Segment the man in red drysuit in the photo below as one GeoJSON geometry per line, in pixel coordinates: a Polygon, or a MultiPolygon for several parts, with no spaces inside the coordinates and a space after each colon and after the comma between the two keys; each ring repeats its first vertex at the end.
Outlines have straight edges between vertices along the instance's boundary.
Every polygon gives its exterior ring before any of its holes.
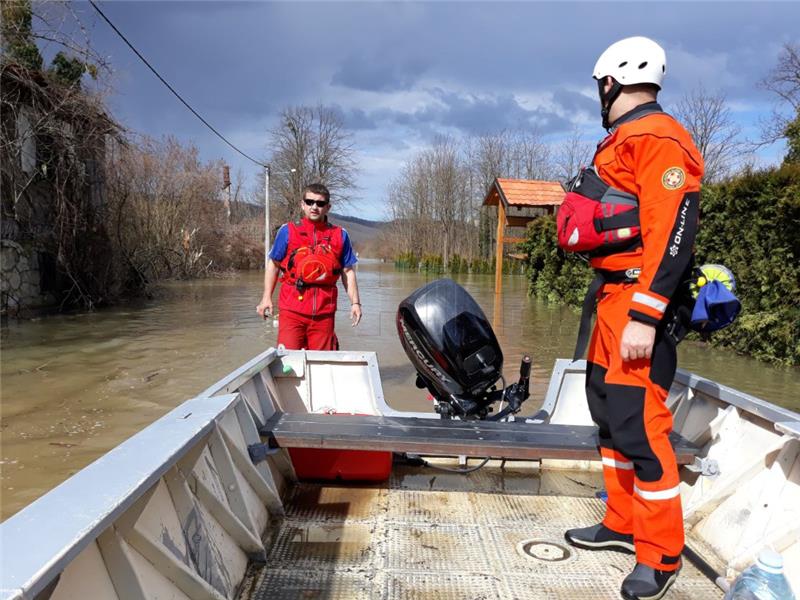
{"type": "Polygon", "coordinates": [[[660,599],[674,581],[681,566],[684,537],[678,468],[668,436],[672,429],[672,416],[665,403],[676,369],[676,340],[672,327],[678,295],[692,273],[694,240],[698,225],[700,181],[703,174],[703,160],[686,130],[655,102],[665,73],[666,57],[662,47],[645,37],[626,38],[610,46],[599,58],[593,74],[598,83],[604,125],[610,133],[600,144],[592,162],[595,173],[609,186],[637,198],[641,233],[626,247],[591,257],[590,263],[604,282],[598,295],[597,316],[587,355],[586,388],[590,411],[599,428],[600,449],[608,500],[605,518],[598,525],[566,531],[567,542],[586,549],[614,549],[636,553],[636,566],[623,582],[621,592],[624,599],[651,600],[660,599]]]}
{"type": "Polygon", "coordinates": [[[315,183],[305,187],[301,202],[302,218],[298,223],[286,223],[279,230],[267,260],[263,298],[255,310],[264,318],[273,312],[272,295],[280,272],[282,283],[278,302],[279,314],[278,343],[289,349],[326,350],[339,350],[339,343],[333,328],[338,295],[337,282],[341,277],[351,304],[350,312],[352,325],[357,327],[362,315],[355,270],[357,259],[345,230],[328,222],[327,215],[330,210],[330,193],[324,185],[315,183]]]}

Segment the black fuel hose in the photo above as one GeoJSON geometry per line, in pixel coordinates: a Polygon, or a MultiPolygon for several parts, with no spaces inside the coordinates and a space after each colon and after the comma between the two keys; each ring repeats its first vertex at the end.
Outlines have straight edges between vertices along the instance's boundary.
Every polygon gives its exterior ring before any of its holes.
{"type": "Polygon", "coordinates": [[[486,465],[490,459],[490,457],[485,457],[481,463],[473,467],[465,468],[452,468],[439,465],[433,464],[423,459],[423,466],[442,471],[447,472],[461,474],[466,474],[474,472],[480,469],[486,465]]]}
{"type": "Polygon", "coordinates": [[[489,457],[484,458],[481,463],[475,466],[467,468],[452,468],[439,465],[433,464],[418,456],[420,455],[403,453],[401,454],[395,454],[396,460],[401,460],[406,464],[412,466],[421,466],[452,473],[462,474],[466,474],[474,472],[485,466],[491,458],[489,457]]]}

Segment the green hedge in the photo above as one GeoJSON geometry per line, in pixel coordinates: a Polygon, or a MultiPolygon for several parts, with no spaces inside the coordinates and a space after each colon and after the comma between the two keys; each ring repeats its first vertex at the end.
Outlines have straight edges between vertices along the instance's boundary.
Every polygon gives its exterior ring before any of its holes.
{"type": "MultiPolygon", "coordinates": [[[[738,286],[737,294],[744,308],[735,324],[711,337],[713,344],[726,346],[763,360],[793,365],[800,364],[800,206],[800,165],[793,163],[774,169],[744,173],[728,182],[703,187],[701,202],[701,225],[696,244],[698,263],[719,263],[728,266],[736,275],[738,286]]],[[[556,244],[555,217],[549,216],[537,220],[530,226],[525,249],[528,254],[531,293],[544,299],[579,306],[592,275],[588,266],[576,256],[559,251],[556,244]]]]}
{"type": "Polygon", "coordinates": [[[573,254],[567,254],[558,249],[557,242],[555,216],[550,215],[535,220],[530,225],[527,234],[527,241],[522,245],[528,256],[527,264],[531,280],[530,285],[531,293],[547,301],[564,302],[571,305],[580,306],[593,275],[592,270],[585,261],[573,254]]]}
{"type": "MultiPolygon", "coordinates": [[[[402,270],[409,270],[437,274],[489,274],[494,273],[494,261],[479,258],[471,259],[455,254],[451,258],[446,270],[443,265],[443,258],[439,255],[424,255],[420,257],[411,252],[398,254],[394,262],[395,268],[402,270]]],[[[521,260],[505,259],[504,264],[504,274],[525,274],[527,270],[527,264],[521,260]]]]}
{"type": "Polygon", "coordinates": [[[414,253],[410,252],[406,252],[400,254],[396,257],[394,262],[395,268],[403,270],[416,270],[418,263],[418,259],[414,253]]]}
{"type": "Polygon", "coordinates": [[[704,188],[701,203],[701,226],[697,241],[697,251],[699,263],[710,262],[725,264],[734,272],[737,280],[737,294],[744,308],[734,325],[713,335],[714,343],[728,346],[757,358],[794,365],[800,364],[800,218],[800,164],[794,163],[775,169],[745,173],[728,182],[704,188]]]}

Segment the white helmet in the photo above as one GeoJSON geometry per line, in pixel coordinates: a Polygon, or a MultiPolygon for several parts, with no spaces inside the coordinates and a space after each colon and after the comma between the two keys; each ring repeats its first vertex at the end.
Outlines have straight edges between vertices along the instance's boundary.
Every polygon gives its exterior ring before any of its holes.
{"type": "Polygon", "coordinates": [[[624,39],[617,42],[608,47],[600,56],[594,68],[593,77],[599,81],[608,76],[612,76],[621,86],[645,83],[654,84],[660,88],[666,69],[666,55],[662,47],[649,38],[638,36],[624,39]]]}

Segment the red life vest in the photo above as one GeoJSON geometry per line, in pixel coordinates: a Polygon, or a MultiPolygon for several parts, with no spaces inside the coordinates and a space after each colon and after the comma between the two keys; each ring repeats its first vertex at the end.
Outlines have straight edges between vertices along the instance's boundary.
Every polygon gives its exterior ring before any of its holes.
{"type": "Polygon", "coordinates": [[[288,222],[288,241],[286,254],[281,264],[282,274],[278,310],[287,310],[310,316],[330,314],[336,311],[338,292],[337,283],[342,272],[341,258],[343,247],[342,229],[326,222],[317,224],[303,218],[299,224],[288,222]]]}
{"type": "Polygon", "coordinates": [[[591,256],[601,256],[630,250],[641,244],[638,201],[636,196],[607,185],[597,174],[593,167],[583,169],[573,180],[567,184],[567,193],[557,213],[557,224],[558,244],[564,251],[587,253],[591,256]]]}

